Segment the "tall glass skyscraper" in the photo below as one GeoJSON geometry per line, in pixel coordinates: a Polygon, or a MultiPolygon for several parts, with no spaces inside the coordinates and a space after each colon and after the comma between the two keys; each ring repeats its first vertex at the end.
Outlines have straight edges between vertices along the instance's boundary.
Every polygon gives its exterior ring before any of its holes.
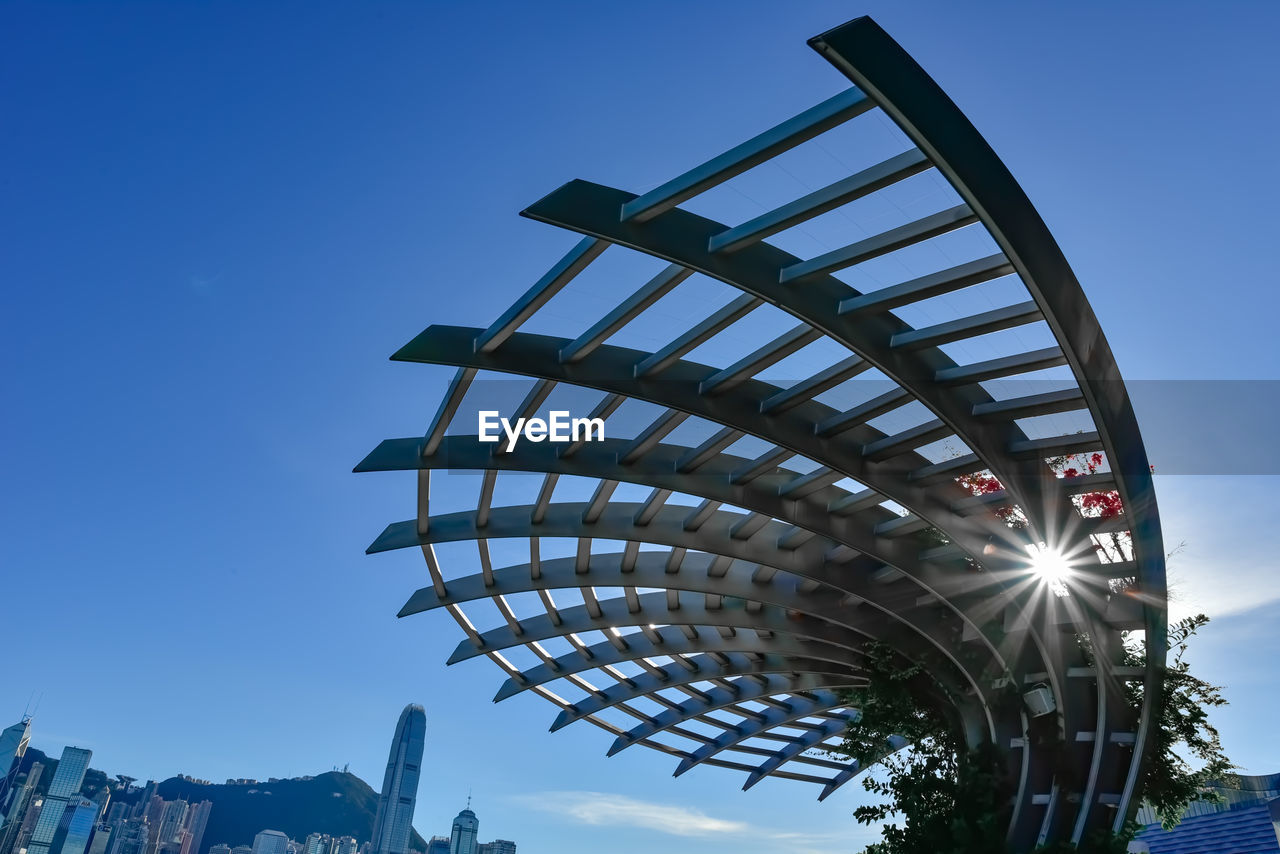
{"type": "Polygon", "coordinates": [[[392,742],[375,820],[369,854],[407,854],[425,741],[425,711],[421,705],[409,704],[401,713],[392,742]]]}
{"type": "Polygon", "coordinates": [[[30,718],[24,716],[22,720],[0,732],[0,824],[6,819],[13,799],[15,781],[18,774],[20,762],[27,748],[30,734],[30,718]]]}
{"type": "Polygon", "coordinates": [[[58,854],[84,854],[94,833],[99,807],[95,802],[82,796],[75,796],[64,810],[50,848],[58,854]]]}
{"type": "Polygon", "coordinates": [[[451,835],[450,854],[478,854],[478,819],[469,806],[470,798],[468,798],[468,806],[458,814],[453,823],[451,835]]]}
{"type": "Polygon", "coordinates": [[[78,794],[92,756],[92,750],[73,747],[65,747],[46,795],[38,820],[32,834],[28,848],[28,854],[49,854],[51,844],[71,797],[78,794]]]}

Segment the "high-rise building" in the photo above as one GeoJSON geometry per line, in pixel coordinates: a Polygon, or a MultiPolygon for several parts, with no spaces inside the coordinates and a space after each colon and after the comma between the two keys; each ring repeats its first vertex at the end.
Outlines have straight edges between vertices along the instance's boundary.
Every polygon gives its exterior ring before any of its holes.
{"type": "Polygon", "coordinates": [[[114,831],[110,825],[99,823],[94,830],[91,842],[86,854],[106,854],[114,831]]]}
{"type": "Polygon", "coordinates": [[[287,854],[289,846],[289,838],[284,833],[274,830],[263,830],[256,835],[252,848],[252,854],[287,854]]]}
{"type": "Polygon", "coordinates": [[[186,824],[185,828],[187,832],[181,854],[199,854],[205,832],[212,808],[212,801],[204,800],[190,807],[187,813],[186,824]]]}
{"type": "Polygon", "coordinates": [[[252,846],[242,845],[241,846],[237,846],[231,849],[231,854],[253,854],[253,850],[252,846]]]}
{"type": "Polygon", "coordinates": [[[433,836],[428,842],[425,854],[449,854],[450,850],[450,837],[433,836]]]}
{"type": "Polygon", "coordinates": [[[150,829],[144,817],[125,819],[113,826],[112,836],[108,850],[108,854],[145,854],[150,836],[150,829]]]}
{"type": "Polygon", "coordinates": [[[225,844],[217,844],[210,846],[208,854],[231,854],[232,848],[225,844]]]}
{"type": "Polygon", "coordinates": [[[182,839],[182,833],[185,828],[189,804],[184,800],[179,799],[173,801],[165,802],[159,822],[159,834],[158,838],[160,847],[170,846],[175,852],[180,850],[182,839]]]}
{"type": "Polygon", "coordinates": [[[407,854],[412,829],[411,825],[415,804],[425,740],[425,712],[422,706],[411,703],[403,709],[395,730],[376,814],[369,854],[407,854]]]}
{"type": "Polygon", "coordinates": [[[75,796],[65,807],[49,849],[55,854],[86,854],[97,821],[98,804],[82,796],[75,796]]]}
{"type": "Polygon", "coordinates": [[[10,849],[10,854],[16,854],[21,851],[25,851],[29,848],[29,844],[32,834],[41,814],[44,803],[43,795],[33,794],[32,798],[23,821],[18,830],[17,836],[10,849]]]}
{"type": "Polygon", "coordinates": [[[330,839],[327,834],[314,833],[307,835],[304,845],[304,854],[328,854],[328,849],[330,845],[330,839]]]}
{"type": "Polygon", "coordinates": [[[30,718],[25,716],[22,720],[0,732],[0,826],[2,826],[11,810],[12,803],[17,793],[16,779],[19,773],[21,761],[28,746],[30,734],[30,718]]]}
{"type": "Polygon", "coordinates": [[[96,792],[95,792],[91,799],[98,808],[98,821],[102,820],[106,813],[111,800],[111,792],[109,786],[104,786],[96,792]]]}
{"type": "Polygon", "coordinates": [[[468,807],[459,813],[453,822],[450,845],[450,854],[479,854],[477,838],[478,832],[478,819],[469,806],[470,799],[468,799],[468,807]]]}
{"type": "Polygon", "coordinates": [[[516,854],[516,845],[513,841],[498,839],[488,843],[483,843],[478,846],[479,854],[516,854]]]}
{"type": "Polygon", "coordinates": [[[20,832],[24,826],[30,828],[26,821],[29,814],[34,818],[32,806],[44,767],[41,762],[33,762],[21,786],[17,791],[11,803],[7,819],[0,831],[0,854],[6,854],[15,849],[20,832]]]}
{"type": "Polygon", "coordinates": [[[333,845],[333,854],[357,854],[360,846],[355,837],[343,836],[334,840],[333,845]]]}
{"type": "Polygon", "coordinates": [[[51,845],[60,823],[73,795],[78,794],[92,756],[91,750],[67,746],[63,752],[45,797],[44,803],[28,844],[28,854],[50,854],[51,845]]]}

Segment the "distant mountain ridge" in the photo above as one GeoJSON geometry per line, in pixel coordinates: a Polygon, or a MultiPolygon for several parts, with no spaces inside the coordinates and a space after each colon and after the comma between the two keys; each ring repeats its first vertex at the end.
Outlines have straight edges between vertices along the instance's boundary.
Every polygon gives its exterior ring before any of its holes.
{"type": "MultiPolygon", "coordinates": [[[[169,778],[157,784],[157,794],[166,800],[182,799],[192,803],[208,799],[213,805],[199,851],[191,854],[206,854],[211,845],[222,843],[232,846],[252,844],[255,835],[265,829],[279,830],[300,843],[309,833],[324,833],[334,836],[352,836],[362,844],[371,838],[379,794],[359,777],[348,772],[331,771],[313,777],[244,784],[202,784],[180,777],[169,778]]],[[[39,789],[45,790],[58,761],[33,748],[28,750],[22,764],[25,772],[34,760],[46,764],[39,789]]],[[[86,775],[85,790],[99,788],[110,779],[101,771],[91,768],[86,775]]],[[[113,789],[112,802],[136,803],[141,797],[141,787],[127,794],[113,789]]],[[[426,841],[414,830],[409,843],[413,851],[426,852],[426,841]]]]}
{"type": "MultiPolygon", "coordinates": [[[[333,770],[308,779],[281,780],[271,783],[241,784],[199,784],[176,776],[158,784],[157,793],[166,800],[182,799],[192,803],[209,799],[213,806],[199,854],[206,854],[211,845],[221,843],[231,845],[252,844],[255,835],[263,829],[278,830],[300,842],[310,833],[324,833],[333,836],[352,836],[362,843],[371,838],[379,794],[356,775],[333,770]]],[[[425,840],[414,830],[409,843],[414,850],[426,852],[425,840]]]]}

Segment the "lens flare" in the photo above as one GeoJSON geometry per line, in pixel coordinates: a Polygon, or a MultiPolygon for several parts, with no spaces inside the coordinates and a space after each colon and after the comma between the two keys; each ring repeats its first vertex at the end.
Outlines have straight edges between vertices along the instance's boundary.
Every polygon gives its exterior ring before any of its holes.
{"type": "Polygon", "coordinates": [[[1042,544],[1028,546],[1032,571],[1041,582],[1048,586],[1055,595],[1062,596],[1069,595],[1068,585],[1073,575],[1073,570],[1067,557],[1057,550],[1042,544]]]}

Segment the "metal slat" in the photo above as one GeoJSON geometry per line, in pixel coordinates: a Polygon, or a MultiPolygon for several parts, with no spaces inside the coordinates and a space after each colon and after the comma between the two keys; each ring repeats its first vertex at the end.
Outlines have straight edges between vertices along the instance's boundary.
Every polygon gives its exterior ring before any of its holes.
{"type": "Polygon", "coordinates": [[[892,336],[891,346],[896,349],[933,347],[963,339],[1034,322],[1043,318],[1038,305],[1032,300],[932,326],[899,333],[892,336]]]}
{"type": "Polygon", "coordinates": [[[1087,407],[1082,390],[1076,387],[974,405],[972,412],[975,417],[1000,417],[1018,419],[1083,409],[1087,407]]]}
{"type": "Polygon", "coordinates": [[[832,128],[873,108],[875,104],[857,88],[850,88],[715,157],[623,205],[621,209],[621,221],[644,222],[692,197],[832,128]]]}
{"type": "Polygon", "coordinates": [[[608,241],[588,237],[582,240],[562,258],[496,321],[476,338],[474,346],[477,352],[488,353],[496,349],[523,323],[566,285],[609,246],[608,241]]]}
{"type": "Polygon", "coordinates": [[[582,359],[643,311],[692,275],[693,271],[680,265],[672,264],[655,276],[575,340],[560,350],[559,358],[562,363],[572,363],[582,359]]]}
{"type": "Polygon", "coordinates": [[[899,284],[840,301],[838,314],[852,314],[874,310],[884,311],[920,301],[1014,273],[1013,265],[1001,254],[995,254],[899,284]]]}
{"type": "Polygon", "coordinates": [[[740,319],[760,305],[764,301],[744,293],[658,351],[643,359],[635,366],[634,374],[638,379],[663,369],[725,328],[740,319]]]}
{"type": "Polygon", "coordinates": [[[1016,355],[942,369],[935,373],[934,382],[940,385],[953,385],[970,384],[1067,365],[1066,357],[1059,347],[1050,347],[1016,355]]]}
{"type": "Polygon", "coordinates": [[[781,413],[820,394],[869,369],[871,365],[860,357],[851,356],[809,378],[796,383],[764,400],[760,406],[760,413],[765,415],[781,413]]]}
{"type": "Polygon", "coordinates": [[[830,437],[851,429],[909,403],[913,400],[912,395],[903,388],[895,388],[838,415],[833,416],[815,425],[814,432],[821,437],[830,437]]]}
{"type": "Polygon", "coordinates": [[[728,367],[720,371],[703,381],[699,386],[699,394],[714,394],[728,389],[742,382],[822,337],[822,333],[805,324],[800,324],[728,367]]]}
{"type": "Polygon", "coordinates": [[[712,252],[731,252],[891,185],[906,178],[931,168],[931,164],[922,152],[914,148],[831,184],[710,238],[708,250],[712,252]]]}
{"type": "Polygon", "coordinates": [[[779,280],[782,284],[841,270],[976,222],[978,217],[967,205],[961,204],[810,259],[782,268],[779,280]]]}

